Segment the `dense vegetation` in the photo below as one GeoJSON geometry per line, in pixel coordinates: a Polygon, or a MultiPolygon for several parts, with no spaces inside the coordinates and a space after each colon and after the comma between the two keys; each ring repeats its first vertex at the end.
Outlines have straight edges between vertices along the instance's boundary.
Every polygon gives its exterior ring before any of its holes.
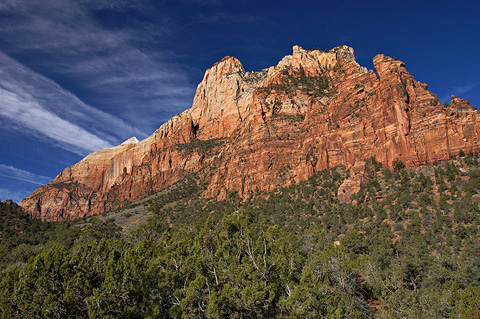
{"type": "Polygon", "coordinates": [[[323,75],[307,75],[301,66],[297,69],[290,67],[283,69],[282,73],[277,82],[263,88],[259,89],[264,92],[269,93],[273,90],[284,93],[289,96],[294,95],[298,91],[303,92],[309,95],[321,97],[327,93],[330,88],[330,78],[323,75]]]}
{"type": "Polygon", "coordinates": [[[4,202],[0,202],[0,275],[3,276],[9,268],[16,264],[21,265],[27,262],[30,257],[38,254],[49,241],[60,241],[73,244],[75,237],[75,233],[79,233],[79,229],[70,228],[70,224],[66,223],[50,223],[31,218],[27,215],[13,202],[8,200],[4,202]]]}
{"type": "MultiPolygon", "coordinates": [[[[338,203],[337,189],[350,172],[340,167],[317,173],[305,182],[267,194],[251,193],[249,199],[240,200],[235,190],[228,191],[228,199],[222,202],[208,201],[198,196],[203,188],[193,175],[173,187],[171,192],[162,192],[149,206],[154,215],[147,223],[129,234],[123,234],[112,219],[105,221],[94,219],[81,231],[66,224],[54,227],[33,220],[46,229],[44,239],[21,242],[24,250],[31,251],[29,259],[11,257],[2,261],[5,268],[0,286],[0,310],[3,318],[112,318],[276,318],[480,318],[480,193],[480,169],[477,156],[460,153],[460,157],[445,163],[412,169],[397,161],[394,170],[385,169],[373,159],[369,161],[376,174],[365,189],[354,196],[352,203],[338,203]]],[[[2,217],[9,214],[2,205],[2,217]]]]}

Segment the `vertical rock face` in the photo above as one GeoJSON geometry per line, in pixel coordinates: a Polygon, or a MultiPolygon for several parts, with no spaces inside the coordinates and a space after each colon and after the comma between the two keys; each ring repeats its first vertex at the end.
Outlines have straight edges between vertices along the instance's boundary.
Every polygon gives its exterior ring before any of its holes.
{"type": "Polygon", "coordinates": [[[292,54],[282,59],[278,65],[258,72],[245,72],[237,58],[226,57],[207,71],[196,92],[192,107],[164,124],[148,138],[140,142],[133,138],[113,148],[98,150],[58,175],[53,182],[38,189],[19,204],[33,216],[48,220],[72,219],[105,212],[154,193],[200,169],[208,185],[204,196],[223,198],[227,189],[237,189],[242,197],[257,189],[267,191],[305,179],[317,171],[338,165],[352,166],[361,159],[374,157],[388,167],[398,158],[410,166],[446,159],[461,149],[465,151],[478,150],[480,146],[480,114],[468,102],[454,97],[449,105],[441,105],[436,96],[427,89],[427,85],[417,81],[407,71],[403,62],[378,54],[373,61],[377,73],[360,66],[355,60],[353,49],[344,45],[328,51],[308,50],[295,46],[292,54]]]}
{"type": "Polygon", "coordinates": [[[370,163],[367,161],[358,161],[351,167],[349,177],[345,179],[338,189],[337,197],[340,202],[347,202],[351,200],[352,195],[357,194],[361,190],[365,190],[367,187],[369,181],[373,179],[375,175],[374,170],[370,163]]]}

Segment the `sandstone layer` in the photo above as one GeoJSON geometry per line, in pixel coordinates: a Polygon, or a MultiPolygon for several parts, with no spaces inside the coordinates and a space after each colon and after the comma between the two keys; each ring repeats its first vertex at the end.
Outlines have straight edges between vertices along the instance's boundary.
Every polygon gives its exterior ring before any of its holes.
{"type": "Polygon", "coordinates": [[[416,81],[406,69],[403,62],[379,54],[373,60],[376,73],[361,66],[355,61],[353,49],[344,45],[328,51],[308,50],[295,46],[292,54],[285,57],[276,66],[257,72],[246,72],[237,58],[227,57],[208,70],[198,88],[191,108],[172,118],[145,140],[130,139],[118,146],[97,151],[61,173],[49,184],[41,187],[19,204],[33,216],[47,220],[68,220],[101,213],[117,208],[163,189],[190,174],[201,171],[203,179],[208,185],[204,193],[206,197],[223,198],[228,189],[238,190],[240,196],[246,196],[256,190],[269,191],[279,186],[286,186],[305,179],[320,170],[340,165],[350,168],[357,162],[373,156],[385,166],[390,167],[395,160],[400,159],[408,166],[416,166],[429,162],[445,160],[459,151],[477,151],[480,146],[480,116],[477,109],[466,101],[453,97],[451,103],[442,105],[426,84],[416,81]]]}

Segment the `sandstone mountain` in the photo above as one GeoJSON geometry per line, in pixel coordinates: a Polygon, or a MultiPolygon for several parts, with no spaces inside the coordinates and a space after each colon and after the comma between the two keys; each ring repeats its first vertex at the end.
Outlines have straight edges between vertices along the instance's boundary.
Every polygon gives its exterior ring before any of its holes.
{"type": "MultiPolygon", "coordinates": [[[[237,190],[240,196],[247,196],[257,190],[267,191],[303,180],[320,170],[340,165],[350,168],[360,161],[373,156],[385,166],[391,167],[395,160],[401,160],[408,166],[416,166],[429,162],[444,160],[461,151],[477,151],[480,147],[480,116],[478,110],[466,101],[453,97],[451,103],[442,105],[434,93],[429,91],[426,84],[416,81],[406,69],[403,62],[378,54],[373,60],[376,73],[356,63],[352,47],[342,46],[326,51],[303,49],[294,45],[292,55],[285,56],[276,66],[257,72],[245,72],[240,61],[233,57],[227,57],[210,68],[197,88],[192,107],[169,120],[145,140],[130,139],[118,146],[97,151],[62,172],[48,185],[42,186],[19,204],[33,216],[47,220],[68,220],[101,213],[124,205],[159,191],[192,173],[199,172],[207,186],[204,193],[206,197],[224,198],[227,190],[237,190]]],[[[353,189],[363,182],[354,179],[346,182],[343,188],[353,189]]],[[[358,175],[365,176],[363,167],[358,175]]]]}

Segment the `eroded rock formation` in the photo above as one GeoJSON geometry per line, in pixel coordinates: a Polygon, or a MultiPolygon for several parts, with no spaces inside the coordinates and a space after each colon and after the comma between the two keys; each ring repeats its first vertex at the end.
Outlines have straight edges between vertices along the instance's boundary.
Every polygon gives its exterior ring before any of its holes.
{"type": "Polygon", "coordinates": [[[135,139],[130,139],[118,146],[97,151],[61,173],[49,184],[41,187],[19,204],[33,216],[48,220],[72,219],[101,213],[121,206],[158,191],[192,173],[202,170],[202,176],[208,184],[204,196],[223,198],[227,189],[236,189],[242,197],[257,189],[266,191],[306,179],[316,171],[340,165],[350,168],[358,161],[373,156],[385,166],[391,166],[393,161],[400,159],[410,166],[446,159],[460,150],[478,150],[480,143],[480,116],[477,109],[466,101],[453,97],[450,105],[442,105],[426,84],[417,81],[407,71],[403,62],[378,54],[373,61],[377,73],[360,66],[355,60],[353,49],[344,45],[328,51],[308,50],[295,46],[292,54],[282,59],[278,65],[258,72],[245,72],[237,58],[227,57],[208,70],[197,89],[192,107],[164,124],[148,138],[139,142],[135,139]]]}

